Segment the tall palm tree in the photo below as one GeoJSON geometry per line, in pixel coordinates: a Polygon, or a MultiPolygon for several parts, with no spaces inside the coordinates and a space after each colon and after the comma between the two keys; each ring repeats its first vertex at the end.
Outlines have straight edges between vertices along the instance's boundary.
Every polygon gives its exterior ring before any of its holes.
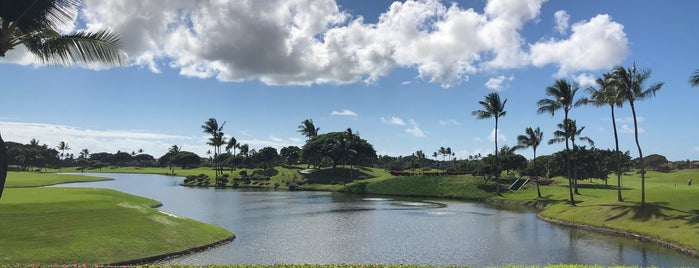
{"type": "MultiPolygon", "coordinates": [[[[608,105],[610,107],[615,143],[615,155],[617,182],[617,194],[619,203],[623,201],[621,190],[621,178],[622,174],[621,169],[621,163],[618,134],[616,125],[615,112],[615,107],[622,107],[624,99],[621,95],[617,87],[612,84],[612,73],[605,73],[602,78],[596,79],[597,88],[593,87],[587,87],[586,92],[590,95],[590,99],[584,101],[585,104],[592,104],[599,107],[608,105]]],[[[605,186],[607,182],[605,179],[605,186]]]]}
{"type": "Polygon", "coordinates": [[[236,152],[236,148],[239,148],[240,145],[234,137],[230,137],[230,139],[229,139],[225,149],[228,152],[230,152],[232,148],[233,153],[232,156],[234,160],[233,163],[234,165],[232,170],[235,170],[236,168],[235,160],[236,152]]]}
{"type": "MultiPolygon", "coordinates": [[[[543,133],[539,127],[533,130],[530,126],[525,129],[525,135],[521,135],[517,136],[518,144],[512,148],[516,150],[521,149],[525,149],[529,147],[533,148],[533,162],[536,158],[536,151],[541,142],[543,138],[543,133]]],[[[537,194],[539,198],[542,198],[539,185],[539,176],[535,176],[537,187],[537,194]]]]}
{"type": "Polygon", "coordinates": [[[664,84],[663,82],[655,83],[647,87],[645,87],[646,80],[651,76],[651,70],[638,70],[634,62],[633,67],[627,68],[619,66],[614,69],[611,82],[619,89],[621,96],[627,100],[631,108],[634,122],[634,126],[635,140],[639,155],[639,162],[642,186],[641,207],[645,207],[645,168],[642,151],[639,141],[638,134],[638,128],[637,117],[635,107],[635,102],[640,101],[655,96],[656,92],[661,89],[664,84]]]}
{"type": "MultiPolygon", "coordinates": [[[[127,57],[120,48],[119,39],[115,34],[107,30],[92,32],[79,32],[68,34],[60,34],[57,29],[64,25],[71,23],[75,17],[82,1],[76,0],[37,0],[33,1],[3,1],[0,10],[0,58],[4,57],[8,51],[23,44],[29,52],[45,63],[58,63],[66,65],[96,62],[114,65],[120,65],[126,62],[127,57]]],[[[0,199],[6,182],[8,164],[6,144],[0,136],[0,199]]]]}
{"type": "Polygon", "coordinates": [[[302,121],[301,125],[298,126],[298,128],[297,132],[300,132],[310,140],[312,138],[317,136],[318,134],[319,128],[316,128],[314,124],[312,119],[307,119],[303,121],[302,121]]]}
{"type": "MultiPolygon", "coordinates": [[[[483,110],[476,110],[472,112],[472,115],[476,116],[477,119],[495,118],[495,134],[494,138],[495,146],[495,156],[496,164],[499,168],[498,151],[498,128],[499,118],[506,115],[505,106],[508,100],[501,101],[499,94],[496,91],[485,96],[485,100],[477,102],[483,107],[483,110]]],[[[496,187],[498,194],[500,190],[499,182],[497,182],[496,187]]],[[[497,179],[500,177],[499,171],[496,175],[497,179]]]]}
{"type": "Polygon", "coordinates": [[[694,87],[698,87],[699,85],[699,69],[696,69],[690,77],[690,79],[689,81],[691,86],[694,87]]]}
{"type": "Polygon", "coordinates": [[[69,143],[63,142],[65,141],[60,141],[57,147],[56,148],[61,151],[61,156],[66,155],[65,152],[66,150],[70,150],[71,149],[68,144],[69,143]]]}
{"type": "MultiPolygon", "coordinates": [[[[541,114],[544,113],[548,113],[552,116],[554,116],[555,112],[562,109],[564,113],[564,122],[568,120],[569,111],[574,107],[581,104],[583,100],[575,100],[575,93],[578,91],[579,87],[576,83],[571,84],[566,79],[562,79],[556,81],[553,85],[546,88],[546,95],[551,98],[542,99],[537,102],[538,108],[537,113],[541,114]]],[[[569,186],[569,197],[571,206],[575,206],[575,201],[573,193],[573,185],[570,158],[570,149],[568,139],[565,139],[566,153],[566,167],[569,186]]]]}
{"type": "Polygon", "coordinates": [[[79,154],[79,158],[85,159],[89,158],[89,156],[90,154],[88,149],[82,149],[79,154]]]}
{"type": "MultiPolygon", "coordinates": [[[[242,155],[247,159],[249,151],[249,145],[247,144],[243,144],[239,146],[240,154],[241,155],[242,155]]],[[[247,165],[243,165],[245,168],[247,171],[247,165]]]]}
{"type": "MultiPolygon", "coordinates": [[[[66,159],[64,158],[68,156],[65,153],[66,150],[70,150],[69,144],[63,141],[60,141],[57,147],[57,149],[61,151],[61,158],[66,159]]],[[[59,162],[59,173],[61,169],[61,164],[59,162]]]]}
{"type": "MultiPolygon", "coordinates": [[[[219,175],[219,168],[217,158],[220,152],[221,146],[225,144],[225,138],[223,137],[224,133],[222,132],[225,122],[219,126],[218,121],[214,118],[209,118],[201,127],[203,132],[212,135],[207,144],[213,147],[214,151],[213,159],[215,172],[217,179],[219,175]]],[[[218,182],[218,179],[215,180],[218,182]]]]}

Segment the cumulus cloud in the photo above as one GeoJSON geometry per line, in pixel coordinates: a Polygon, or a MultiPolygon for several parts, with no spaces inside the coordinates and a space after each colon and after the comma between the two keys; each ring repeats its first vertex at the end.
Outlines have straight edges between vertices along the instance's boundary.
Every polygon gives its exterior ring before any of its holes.
{"type": "Polygon", "coordinates": [[[503,83],[506,81],[512,81],[514,77],[510,76],[511,77],[507,77],[503,75],[502,75],[495,77],[491,77],[485,84],[486,87],[492,90],[498,91],[502,89],[503,89],[503,83]]]}
{"type": "Polygon", "coordinates": [[[416,122],[412,119],[410,119],[410,123],[411,127],[407,129],[405,129],[405,132],[410,134],[414,136],[415,137],[426,137],[425,133],[420,129],[418,123],[416,122]]]}
{"type": "MultiPolygon", "coordinates": [[[[488,0],[482,12],[439,0],[417,0],[395,1],[380,14],[376,23],[367,23],[361,15],[342,11],[335,0],[203,1],[178,0],[162,1],[116,1],[86,0],[81,12],[79,23],[73,23],[73,28],[83,27],[90,30],[110,28],[119,34],[132,64],[157,73],[166,68],[176,69],[182,76],[232,81],[258,80],[271,85],[347,84],[361,81],[372,82],[387,75],[395,68],[412,68],[419,78],[448,88],[468,80],[470,75],[483,71],[517,68],[530,65],[541,66],[552,64],[560,66],[559,74],[610,67],[621,62],[627,53],[627,40],[621,24],[612,21],[608,15],[600,15],[572,26],[572,34],[563,40],[541,40],[531,44],[521,33],[527,23],[539,19],[544,0],[488,0]]],[[[26,51],[17,49],[6,60],[27,65],[36,61],[26,57],[26,51]]],[[[568,17],[564,10],[555,14],[558,28],[566,30],[568,17]]],[[[536,40],[542,37],[532,36],[527,39],[536,40]]]]}
{"type": "Polygon", "coordinates": [[[583,73],[575,77],[575,80],[581,88],[586,88],[590,86],[595,86],[596,84],[596,80],[597,78],[590,74],[586,73],[583,73]]]}
{"type": "Polygon", "coordinates": [[[380,118],[381,122],[385,124],[392,125],[403,126],[407,124],[402,119],[398,117],[393,116],[389,118],[382,117],[380,118]]]}
{"type": "Polygon", "coordinates": [[[568,13],[564,10],[559,10],[554,13],[555,23],[555,29],[561,34],[565,34],[567,29],[569,28],[569,21],[570,17],[568,13]]]}
{"type": "Polygon", "coordinates": [[[331,115],[340,116],[348,116],[357,117],[358,115],[354,112],[348,109],[344,109],[341,111],[333,111],[332,110],[331,115]]]}
{"type": "Polygon", "coordinates": [[[536,43],[530,46],[532,64],[536,66],[543,66],[549,64],[554,64],[559,66],[558,76],[564,76],[572,72],[588,70],[595,70],[611,68],[623,60],[628,55],[628,42],[626,34],[623,30],[624,26],[616,22],[612,21],[610,15],[598,15],[587,21],[578,22],[572,26],[572,33],[569,38],[560,40],[552,39],[536,43]]]}

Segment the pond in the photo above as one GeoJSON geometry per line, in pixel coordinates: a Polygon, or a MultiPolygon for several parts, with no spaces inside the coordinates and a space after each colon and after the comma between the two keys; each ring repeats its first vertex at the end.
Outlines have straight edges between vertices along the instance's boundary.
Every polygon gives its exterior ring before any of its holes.
{"type": "Polygon", "coordinates": [[[362,196],[325,192],[301,192],[195,188],[179,186],[182,178],[169,176],[129,174],[88,174],[112,178],[114,181],[66,184],[58,187],[95,187],[112,189],[154,199],[163,203],[161,210],[223,227],[236,233],[237,238],[231,243],[205,251],[169,260],[164,263],[201,265],[212,264],[331,263],[362,263],[444,265],[505,265],[509,264],[530,265],[570,263],[581,264],[659,266],[699,266],[699,260],[658,246],[632,240],[552,225],[536,218],[536,211],[525,209],[504,209],[489,204],[444,200],[362,196]]]}

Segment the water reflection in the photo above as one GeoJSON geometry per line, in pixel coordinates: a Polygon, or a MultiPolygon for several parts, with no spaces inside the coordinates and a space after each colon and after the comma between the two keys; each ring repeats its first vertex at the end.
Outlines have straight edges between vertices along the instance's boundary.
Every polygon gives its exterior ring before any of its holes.
{"type": "Polygon", "coordinates": [[[284,263],[376,263],[393,264],[404,263],[428,265],[504,265],[511,264],[530,265],[567,263],[615,265],[699,266],[699,260],[656,246],[629,240],[555,226],[538,220],[535,212],[524,209],[511,210],[501,209],[487,204],[460,202],[448,200],[431,200],[372,197],[322,192],[300,192],[191,188],[177,186],[181,178],[153,175],[95,174],[115,178],[115,181],[73,184],[66,186],[95,187],[109,188],[155,199],[164,203],[162,210],[217,225],[236,232],[237,238],[234,242],[211,250],[167,261],[166,263],[195,264],[199,265],[252,263],[259,264],[284,263]]]}

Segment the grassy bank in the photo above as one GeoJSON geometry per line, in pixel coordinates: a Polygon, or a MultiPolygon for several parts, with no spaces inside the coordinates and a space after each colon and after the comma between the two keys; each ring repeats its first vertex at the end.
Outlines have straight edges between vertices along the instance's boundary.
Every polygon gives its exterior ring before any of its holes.
{"type": "Polygon", "coordinates": [[[351,184],[340,190],[355,193],[362,193],[382,195],[390,195],[424,197],[435,197],[474,200],[478,200],[495,195],[490,188],[484,186],[482,180],[469,175],[462,175],[460,176],[446,176],[442,177],[432,176],[416,176],[394,177],[387,179],[370,182],[359,182],[351,184]]]}
{"type": "MultiPolygon", "coordinates": [[[[0,263],[8,264],[23,263],[113,263],[175,252],[212,243],[232,236],[231,232],[218,227],[160,212],[152,207],[158,205],[157,201],[106,189],[72,188],[7,188],[0,202],[0,263]]],[[[12,171],[8,177],[8,185],[19,185],[34,186],[69,181],[62,175],[55,176],[54,182],[49,175],[32,173],[20,174],[12,171]]],[[[94,177],[89,180],[103,179],[94,177]]]]}

